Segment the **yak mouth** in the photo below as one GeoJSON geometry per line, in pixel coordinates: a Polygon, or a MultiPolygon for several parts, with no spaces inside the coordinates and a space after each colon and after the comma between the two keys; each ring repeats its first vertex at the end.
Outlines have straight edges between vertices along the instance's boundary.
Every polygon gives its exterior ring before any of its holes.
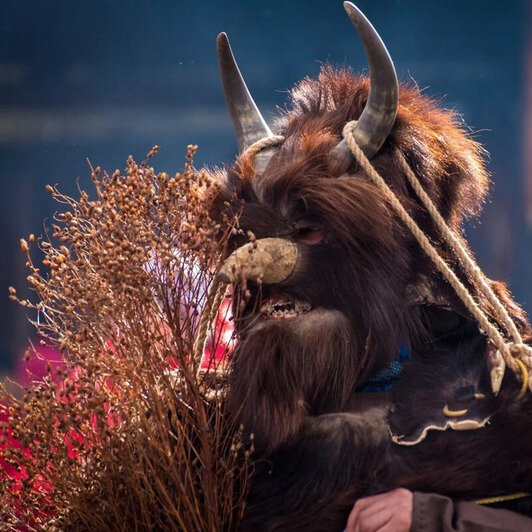
{"type": "Polygon", "coordinates": [[[312,307],[310,303],[285,295],[276,295],[269,298],[263,302],[260,308],[260,316],[264,319],[270,320],[283,319],[292,319],[312,311],[312,307]]]}

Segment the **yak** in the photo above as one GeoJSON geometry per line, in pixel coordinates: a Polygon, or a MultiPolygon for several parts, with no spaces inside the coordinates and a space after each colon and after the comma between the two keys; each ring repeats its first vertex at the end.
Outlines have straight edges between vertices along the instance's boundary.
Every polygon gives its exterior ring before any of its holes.
{"type": "MultiPolygon", "coordinates": [[[[465,285],[473,291],[474,285],[438,232],[431,217],[412,190],[396,158],[400,151],[449,226],[463,243],[463,220],[478,214],[489,186],[484,150],[464,128],[455,112],[442,109],[413,85],[399,82],[390,56],[373,26],[352,3],[343,4],[362,40],[369,63],[369,77],[324,65],[317,79],[305,78],[290,91],[290,103],[271,130],[261,115],[244,82],[225,34],[220,34],[217,41],[223,88],[241,152],[235,162],[219,173],[220,187],[213,209],[215,217],[228,210],[238,213],[238,222],[220,279],[234,283],[236,295],[244,278],[246,298],[235,299],[235,324],[239,340],[231,363],[226,409],[253,440],[255,467],[243,529],[342,530],[355,499],[398,487],[435,492],[464,500],[532,490],[532,399],[528,393],[516,400],[522,383],[508,370],[497,395],[489,383],[493,347],[466,308],[383,198],[381,190],[369,181],[341,137],[345,123],[356,120],[356,138],[361,149],[465,285]],[[269,250],[270,261],[255,263],[235,274],[234,259],[253,261],[250,247],[269,250]],[[248,149],[260,140],[282,135],[283,142],[264,144],[261,150],[248,149]]],[[[488,280],[528,343],[532,330],[525,314],[502,283],[488,280]]],[[[492,308],[481,295],[477,303],[492,317],[492,308]]],[[[531,510],[525,498],[520,507],[525,514],[531,510]]]]}

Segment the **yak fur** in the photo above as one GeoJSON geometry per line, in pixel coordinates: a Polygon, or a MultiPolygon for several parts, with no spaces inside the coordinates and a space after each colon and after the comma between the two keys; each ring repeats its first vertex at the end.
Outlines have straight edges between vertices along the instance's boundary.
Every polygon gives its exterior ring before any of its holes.
{"type": "MultiPolygon", "coordinates": [[[[368,96],[369,79],[325,66],[317,79],[304,79],[291,91],[289,108],[276,123],[276,132],[286,137],[260,176],[255,174],[252,160],[243,156],[219,176],[222,183],[214,210],[230,209],[239,214],[239,231],[232,240],[235,247],[244,243],[249,230],[257,237],[287,237],[297,244],[303,259],[297,271],[277,286],[247,282],[251,297],[236,321],[239,340],[232,363],[227,409],[254,439],[256,464],[244,529],[341,530],[356,498],[401,486],[466,499],[532,489],[532,413],[530,395],[514,402],[521,383],[507,370],[500,393],[495,397],[489,385],[489,350],[485,336],[412,237],[354,161],[330,156],[346,122],[359,118],[368,96]],[[461,431],[430,431],[424,441],[410,447],[392,444],[389,427],[408,425],[414,417],[422,423],[454,401],[475,401],[473,392],[484,396],[481,407],[491,415],[490,423],[481,429],[461,431]],[[360,393],[365,381],[388,366],[404,343],[410,346],[412,357],[393,393],[360,393]],[[291,319],[264,320],[259,310],[262,301],[281,296],[309,302],[313,310],[291,319]],[[470,389],[468,397],[456,400],[457,390],[470,389]]],[[[449,225],[461,236],[463,220],[479,213],[489,186],[484,151],[465,129],[456,113],[441,109],[414,86],[400,85],[398,113],[393,130],[372,163],[466,285],[472,284],[440,238],[428,214],[420,204],[395,160],[394,149],[401,151],[449,225]]],[[[532,332],[525,313],[516,305],[502,283],[489,281],[528,341],[532,332]]],[[[489,315],[493,312],[481,296],[477,301],[489,315]]]]}

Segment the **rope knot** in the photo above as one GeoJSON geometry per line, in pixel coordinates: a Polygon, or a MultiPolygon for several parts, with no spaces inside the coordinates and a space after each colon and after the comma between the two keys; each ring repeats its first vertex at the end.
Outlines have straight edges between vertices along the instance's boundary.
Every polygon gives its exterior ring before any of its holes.
{"type": "Polygon", "coordinates": [[[525,363],[528,367],[532,367],[532,347],[524,343],[520,342],[521,343],[514,342],[510,342],[506,345],[508,345],[509,351],[513,358],[519,359],[525,363]]]}
{"type": "Polygon", "coordinates": [[[503,345],[503,349],[499,348],[496,355],[501,365],[502,372],[495,371],[496,375],[492,375],[492,387],[494,378],[496,382],[494,388],[494,392],[499,389],[504,373],[505,362],[521,382],[521,388],[515,400],[519,400],[525,395],[527,388],[532,390],[532,360],[532,347],[521,342],[508,342],[503,345]]]}

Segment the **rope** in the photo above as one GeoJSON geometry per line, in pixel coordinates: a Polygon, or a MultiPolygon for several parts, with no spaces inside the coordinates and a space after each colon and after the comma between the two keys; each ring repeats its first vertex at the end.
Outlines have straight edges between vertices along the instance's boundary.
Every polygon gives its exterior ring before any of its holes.
{"type": "Polygon", "coordinates": [[[247,148],[243,153],[241,157],[247,158],[249,157],[254,158],[256,154],[262,150],[278,145],[284,141],[284,137],[281,135],[273,135],[260,139],[247,148]]]}
{"type": "MultiPolygon", "coordinates": [[[[458,237],[447,224],[417,178],[400,150],[395,150],[394,155],[413,189],[432,218],[443,237],[460,261],[475,286],[484,296],[491,306],[499,324],[503,325],[512,340],[507,342],[499,330],[491,321],[475,300],[467,288],[441,256],[425,234],[406,210],[397,197],[371,163],[357,144],[353,134],[356,121],[351,121],[344,126],[343,136],[361,168],[375,185],[381,189],[385,198],[416,239],[420,246],[451,285],[468,310],[477,321],[481,329],[488,337],[497,350],[495,357],[498,364],[491,373],[493,392],[498,393],[506,365],[517,375],[521,375],[522,387],[516,399],[523,397],[527,387],[532,391],[532,352],[532,348],[524,343],[515,323],[497,295],[487,281],[483,273],[467,251],[458,237]]],[[[261,150],[280,144],[284,139],[280,134],[263,138],[252,144],[244,153],[245,157],[253,157],[261,150]]]]}
{"type": "MultiPolygon", "coordinates": [[[[343,135],[349,147],[362,169],[374,184],[380,188],[388,202],[402,221],[406,225],[418,242],[420,246],[434,263],[437,268],[449,282],[468,310],[478,322],[481,328],[489,337],[492,343],[496,346],[504,361],[516,374],[521,374],[523,379],[527,377],[516,360],[518,356],[528,367],[532,367],[532,349],[524,343],[513,321],[487,283],[481,271],[468,254],[457,237],[447,225],[424,190],[403,156],[397,152],[399,162],[409,181],[432,217],[446,240],[462,261],[467,272],[471,274],[476,283],[486,295],[500,319],[504,323],[514,340],[507,343],[498,329],[494,326],[455,273],[443,259],[424,233],[403,206],[399,200],[370,162],[357,144],[353,134],[354,122],[348,122],[343,129],[343,135]]],[[[528,386],[532,390],[532,380],[528,378],[528,386]]]]}
{"type": "Polygon", "coordinates": [[[226,290],[226,285],[219,282],[215,277],[209,289],[206,300],[200,319],[198,333],[193,349],[194,363],[198,374],[201,370],[204,359],[205,348],[211,326],[216,318],[221,302],[226,290]]]}
{"type": "Polygon", "coordinates": [[[516,344],[524,343],[522,338],[507,310],[502,304],[497,296],[487,282],[483,273],[465,249],[456,234],[451,230],[422,186],[401,152],[396,149],[395,154],[401,168],[407,177],[410,184],[418,196],[436,224],[442,235],[452,249],[461,261],[464,268],[471,277],[473,281],[487,299],[492,306],[498,318],[506,327],[516,344]]]}
{"type": "MultiPolygon", "coordinates": [[[[200,319],[197,338],[193,347],[193,357],[197,375],[201,370],[204,360],[205,350],[208,334],[216,318],[224,295],[226,290],[226,285],[215,278],[209,289],[204,307],[200,319]]],[[[254,158],[257,153],[264,149],[278,145],[285,139],[280,135],[274,135],[260,139],[247,148],[241,156],[254,158]]]]}

